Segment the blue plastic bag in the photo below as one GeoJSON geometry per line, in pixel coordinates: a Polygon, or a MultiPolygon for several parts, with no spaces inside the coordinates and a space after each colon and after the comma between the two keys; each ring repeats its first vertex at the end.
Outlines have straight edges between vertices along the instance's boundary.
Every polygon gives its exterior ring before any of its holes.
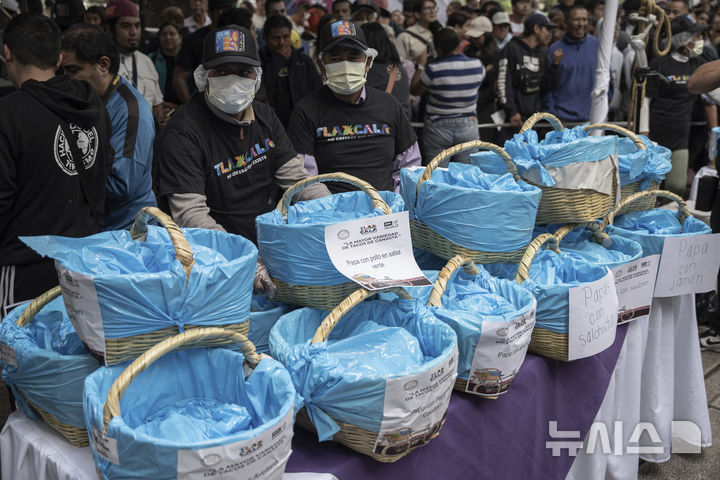
{"type": "Polygon", "coordinates": [[[390,377],[399,377],[432,370],[454,352],[457,344],[455,332],[447,325],[439,321],[427,307],[413,300],[396,299],[392,301],[377,300],[360,303],[344,315],[333,329],[326,342],[311,343],[312,337],[329,312],[305,307],[282,316],[270,333],[271,353],[287,367],[321,441],[329,440],[340,429],[332,418],[371,431],[379,431],[383,417],[386,381],[390,377]]]}
{"type": "MultiPolygon", "coordinates": [[[[351,191],[297,203],[288,207],[287,224],[283,219],[280,211],[276,209],[256,217],[256,225],[260,257],[265,264],[272,277],[293,285],[337,285],[345,283],[349,280],[337,271],[329,258],[325,245],[325,226],[352,220],[379,216],[385,213],[379,208],[373,209],[370,198],[363,191],[351,191]]],[[[380,195],[394,213],[403,211],[404,207],[401,195],[392,192],[380,191],[380,195]]]]}
{"type": "Polygon", "coordinates": [[[655,144],[645,136],[637,135],[646,147],[646,150],[639,150],[630,138],[622,137],[618,139],[618,163],[621,187],[640,180],[640,190],[647,190],[653,180],[660,184],[672,167],[670,157],[672,152],[665,147],[655,144]]]}
{"type": "Polygon", "coordinates": [[[426,224],[433,230],[453,242],[468,249],[487,252],[508,252],[523,248],[530,242],[542,191],[522,181],[515,181],[511,174],[496,175],[485,173],[476,166],[450,162],[448,169],[435,169],[431,179],[421,184],[416,204],[416,185],[424,170],[418,169],[402,169],[400,179],[401,191],[411,219],[416,219],[426,224]]]}
{"type": "MultiPolygon", "coordinates": [[[[80,285],[85,297],[99,313],[104,338],[126,337],[155,331],[169,326],[198,325],[208,326],[241,323],[249,319],[252,287],[256,267],[257,251],[254,245],[242,236],[200,228],[181,230],[192,248],[195,262],[188,281],[183,266],[175,257],[175,251],[165,228],[149,226],[145,242],[133,240],[128,231],[105,232],[84,238],[71,238],[55,236],[20,237],[26,244],[42,255],[54,258],[59,272],[60,283],[64,290],[78,288],[71,285],[85,277],[90,278],[80,285]]],[[[82,335],[76,318],[70,317],[82,335]]]]}
{"type": "Polygon", "coordinates": [[[72,326],[65,310],[62,298],[56,298],[45,306],[25,327],[17,327],[16,322],[30,303],[16,307],[3,319],[0,328],[0,343],[4,344],[5,355],[0,356],[3,382],[11,388],[19,409],[28,417],[34,420],[39,420],[34,411],[28,404],[26,397],[34,404],[64,424],[84,429],[82,388],[85,378],[101,366],[86,350],[72,326]]]}
{"type": "MultiPolygon", "coordinates": [[[[118,465],[99,454],[104,448],[95,444],[94,434],[98,439],[103,430],[103,409],[110,387],[128,364],[100,368],[86,379],[84,394],[85,419],[89,433],[93,457],[104,478],[178,479],[182,451],[206,449],[252,439],[268,431],[274,431],[282,421],[287,423],[291,436],[293,412],[301,400],[297,396],[287,371],[275,360],[265,357],[248,377],[244,378],[242,354],[231,350],[198,348],[189,350],[171,352],[158,359],[132,381],[120,401],[121,416],[113,418],[109,423],[105,437],[117,441],[118,465]]],[[[231,459],[224,458],[222,452],[206,452],[202,454],[206,462],[208,475],[217,476],[221,467],[233,467],[239,460],[237,451],[246,451],[232,447],[227,452],[236,452],[231,459]]],[[[286,448],[287,455],[276,474],[281,474],[290,452],[289,440],[279,448],[286,448]]]]}
{"type": "Polygon", "coordinates": [[[257,353],[270,354],[269,343],[269,335],[272,328],[281,316],[293,310],[295,308],[283,303],[270,301],[263,295],[254,295],[252,299],[250,316],[250,320],[248,338],[255,346],[257,353]]]}

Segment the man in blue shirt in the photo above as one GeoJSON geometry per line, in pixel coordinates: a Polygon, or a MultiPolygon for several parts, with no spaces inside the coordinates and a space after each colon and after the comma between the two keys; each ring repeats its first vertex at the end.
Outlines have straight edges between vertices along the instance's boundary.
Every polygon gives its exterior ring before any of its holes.
{"type": "Polygon", "coordinates": [[[119,63],[119,53],[112,40],[97,26],[78,24],[65,32],[62,41],[63,67],[66,74],[78,80],[87,80],[102,98],[110,115],[112,127],[111,145],[115,152],[114,162],[106,184],[106,194],[104,230],[129,229],[138,211],[144,207],[157,205],[152,188],[152,165],[154,130],[153,116],[149,105],[135,88],[118,75],[119,63]]]}

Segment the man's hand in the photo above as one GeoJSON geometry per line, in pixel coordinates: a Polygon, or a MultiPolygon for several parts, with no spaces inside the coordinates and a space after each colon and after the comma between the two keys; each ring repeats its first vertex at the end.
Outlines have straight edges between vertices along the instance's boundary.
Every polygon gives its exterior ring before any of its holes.
{"type": "Polygon", "coordinates": [[[523,123],[520,113],[515,113],[517,114],[512,115],[509,120],[512,127],[512,128],[517,129],[521,128],[523,123]]]}
{"type": "Polygon", "coordinates": [[[556,65],[560,65],[562,57],[563,57],[563,51],[562,49],[558,49],[554,51],[552,55],[553,59],[553,64],[556,65]]]}
{"type": "Polygon", "coordinates": [[[270,276],[264,263],[258,258],[256,272],[253,285],[255,291],[263,292],[269,298],[274,297],[276,290],[275,285],[270,276]]]}
{"type": "Polygon", "coordinates": [[[176,104],[169,102],[164,101],[162,104],[158,105],[153,108],[153,112],[157,119],[160,126],[164,127],[167,122],[172,115],[178,107],[176,104]]]}

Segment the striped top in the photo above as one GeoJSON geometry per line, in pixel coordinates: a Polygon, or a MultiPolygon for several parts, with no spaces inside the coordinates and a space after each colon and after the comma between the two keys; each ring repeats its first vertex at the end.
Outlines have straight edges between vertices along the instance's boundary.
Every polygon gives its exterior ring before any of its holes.
{"type": "Polygon", "coordinates": [[[422,84],[428,89],[429,93],[426,114],[431,120],[441,117],[455,117],[476,115],[478,90],[486,74],[484,66],[480,60],[468,57],[462,53],[445,57],[429,62],[421,77],[422,84]]]}

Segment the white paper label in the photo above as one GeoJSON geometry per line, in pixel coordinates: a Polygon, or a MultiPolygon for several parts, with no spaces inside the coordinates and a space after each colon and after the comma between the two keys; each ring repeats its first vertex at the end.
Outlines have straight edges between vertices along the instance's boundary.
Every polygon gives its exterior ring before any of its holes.
{"type": "Polygon", "coordinates": [[[14,349],[10,346],[4,343],[0,343],[0,359],[5,363],[13,366],[18,367],[17,361],[14,349]]]}
{"type": "Polygon", "coordinates": [[[681,237],[665,237],[654,295],[656,297],[666,297],[677,296],[686,294],[707,292],[715,288],[718,270],[720,266],[720,234],[708,234],[704,235],[681,237]]]}
{"type": "Polygon", "coordinates": [[[177,480],[223,479],[254,480],[280,480],[291,453],[291,445],[293,433],[293,411],[292,407],[281,421],[256,437],[230,444],[196,450],[178,450],[177,469],[177,480]]]}
{"type": "Polygon", "coordinates": [[[99,432],[95,427],[91,427],[92,432],[93,446],[96,453],[107,460],[117,465],[120,465],[119,458],[117,440],[113,438],[107,437],[99,432]]]}
{"type": "Polygon", "coordinates": [[[484,396],[496,396],[507,391],[524,360],[531,339],[531,335],[535,324],[536,300],[533,298],[533,304],[530,311],[525,314],[507,322],[482,322],[482,333],[475,350],[467,382],[466,392],[484,396]]]}
{"type": "Polygon", "coordinates": [[[431,370],[408,376],[391,378],[386,381],[383,416],[381,428],[375,443],[374,452],[381,455],[392,455],[404,452],[411,448],[427,443],[439,430],[445,417],[457,374],[457,360],[458,352],[456,347],[450,356],[431,370]]]}
{"type": "Polygon", "coordinates": [[[569,289],[569,310],[568,359],[573,360],[594,355],[606,349],[614,342],[617,324],[618,301],[612,272],[608,270],[607,274],[599,280],[569,289]]]}
{"type": "Polygon", "coordinates": [[[62,292],[63,299],[68,316],[79,337],[94,354],[104,357],[105,345],[103,322],[93,277],[68,270],[56,261],[55,263],[62,292]]]}
{"type": "Polygon", "coordinates": [[[649,316],[653,295],[660,255],[652,255],[612,268],[618,299],[618,325],[649,316]]]}
{"type": "Polygon", "coordinates": [[[398,286],[423,286],[431,284],[417,265],[413,255],[408,216],[408,211],[362,219],[326,226],[325,231],[325,242],[328,254],[333,264],[340,273],[368,290],[375,290],[398,286]]]}

